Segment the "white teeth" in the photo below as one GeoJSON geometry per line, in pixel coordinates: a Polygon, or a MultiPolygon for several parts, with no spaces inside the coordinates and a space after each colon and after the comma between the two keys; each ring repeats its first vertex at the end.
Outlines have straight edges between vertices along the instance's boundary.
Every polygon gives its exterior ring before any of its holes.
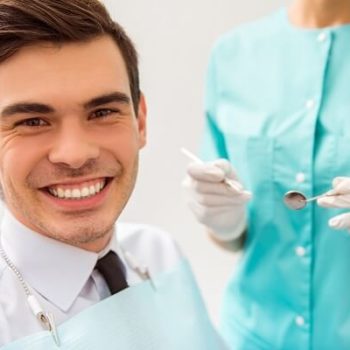
{"type": "Polygon", "coordinates": [[[80,190],[78,189],[73,189],[71,195],[72,198],[80,198],[81,196],[80,190]]]}
{"type": "Polygon", "coordinates": [[[54,196],[63,199],[77,199],[86,198],[94,195],[98,193],[104,188],[105,184],[105,180],[102,180],[94,185],[90,185],[89,187],[85,186],[81,188],[64,189],[59,187],[55,187],[49,188],[49,192],[54,196]]]}
{"type": "Polygon", "coordinates": [[[92,195],[93,195],[97,192],[99,191],[95,191],[95,188],[92,184],[89,188],[89,194],[92,195]]]}
{"type": "Polygon", "coordinates": [[[89,188],[85,187],[81,190],[81,195],[82,197],[86,197],[89,196],[90,193],[89,188]]]}
{"type": "Polygon", "coordinates": [[[59,198],[64,198],[65,196],[65,191],[60,188],[57,189],[58,195],[59,198]]]}

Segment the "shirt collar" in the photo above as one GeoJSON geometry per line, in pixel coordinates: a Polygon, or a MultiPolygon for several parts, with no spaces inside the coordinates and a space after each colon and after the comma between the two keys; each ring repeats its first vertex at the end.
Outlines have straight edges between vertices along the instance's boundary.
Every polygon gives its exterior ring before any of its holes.
{"type": "Polygon", "coordinates": [[[114,233],[107,247],[99,254],[81,249],[44,236],[31,230],[16,220],[8,210],[6,210],[1,225],[1,244],[9,258],[20,272],[28,285],[33,288],[39,293],[62,310],[67,311],[71,306],[82,290],[90,276],[94,268],[98,258],[104,256],[110,249],[120,254],[114,233]]]}

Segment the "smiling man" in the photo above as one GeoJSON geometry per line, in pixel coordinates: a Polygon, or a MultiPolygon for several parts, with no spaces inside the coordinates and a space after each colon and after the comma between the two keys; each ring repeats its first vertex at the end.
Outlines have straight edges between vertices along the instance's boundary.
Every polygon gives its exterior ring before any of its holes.
{"type": "Polygon", "coordinates": [[[115,224],[133,190],[138,168],[138,152],[146,143],[146,104],[139,88],[137,56],[134,46],[121,27],[111,19],[101,3],[93,0],[0,0],[0,176],[2,196],[6,209],[1,226],[0,247],[0,349],[50,350],[60,345],[63,349],[176,350],[180,349],[209,350],[225,348],[209,321],[199,293],[188,266],[171,239],[160,231],[144,225],[115,224]]]}
{"type": "Polygon", "coordinates": [[[138,151],[145,143],[145,122],[146,114],[143,96],[137,96],[134,107],[127,74],[121,53],[110,36],[102,36],[85,43],[68,43],[60,47],[50,43],[40,43],[23,48],[15,55],[0,65],[1,157],[1,178],[4,196],[8,208],[19,221],[34,231],[67,243],[97,252],[105,246],[110,237],[111,228],[125,205],[133,188],[137,171],[138,151]]]}

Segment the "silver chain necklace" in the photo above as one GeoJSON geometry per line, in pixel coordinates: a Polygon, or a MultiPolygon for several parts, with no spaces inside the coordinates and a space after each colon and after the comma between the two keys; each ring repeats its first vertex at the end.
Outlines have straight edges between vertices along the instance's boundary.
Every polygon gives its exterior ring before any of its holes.
{"type": "Polygon", "coordinates": [[[0,244],[0,254],[3,259],[7,265],[12,271],[20,283],[24,291],[27,298],[28,303],[33,313],[42,326],[44,330],[50,331],[54,339],[55,343],[59,346],[60,344],[56,327],[54,320],[53,315],[50,313],[45,312],[36,298],[31,292],[22,275],[20,272],[7,255],[0,244]]]}

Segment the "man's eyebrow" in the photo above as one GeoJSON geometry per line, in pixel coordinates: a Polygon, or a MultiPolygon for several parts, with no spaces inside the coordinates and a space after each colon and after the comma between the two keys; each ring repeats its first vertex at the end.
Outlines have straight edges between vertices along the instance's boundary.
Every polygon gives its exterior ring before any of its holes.
{"type": "Polygon", "coordinates": [[[15,103],[5,107],[2,111],[1,113],[1,117],[8,117],[12,116],[16,114],[46,114],[55,112],[54,108],[48,105],[37,103],[23,102],[19,102],[21,103],[15,103]]]}
{"type": "Polygon", "coordinates": [[[115,92],[108,94],[99,96],[94,98],[83,105],[85,109],[90,109],[106,104],[110,103],[115,102],[126,104],[131,104],[131,100],[129,96],[123,93],[119,92],[115,92]]]}
{"type": "MultiPolygon", "coordinates": [[[[16,114],[45,114],[54,113],[55,109],[48,105],[39,103],[23,102],[18,102],[5,107],[1,113],[1,117],[3,118],[12,116],[16,114]]],[[[106,104],[114,102],[129,104],[132,102],[129,96],[123,93],[119,92],[114,92],[112,93],[103,95],[96,97],[83,104],[84,109],[90,109],[106,104]]]]}

